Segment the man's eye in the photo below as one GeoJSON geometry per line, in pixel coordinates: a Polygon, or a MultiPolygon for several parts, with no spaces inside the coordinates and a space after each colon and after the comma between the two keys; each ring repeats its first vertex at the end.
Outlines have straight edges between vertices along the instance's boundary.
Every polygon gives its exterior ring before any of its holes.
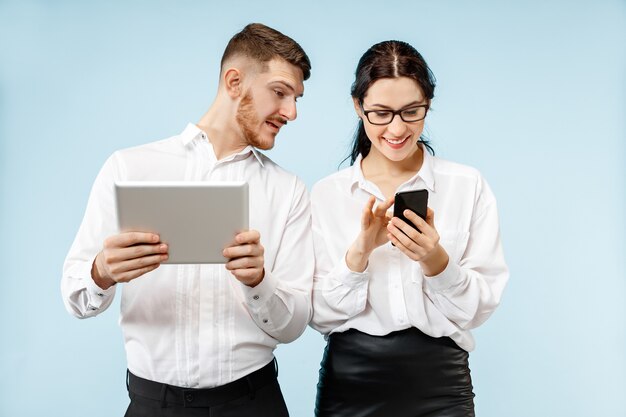
{"type": "Polygon", "coordinates": [[[285,94],[282,91],[278,90],[274,90],[276,95],[281,98],[284,97],[285,94]]]}

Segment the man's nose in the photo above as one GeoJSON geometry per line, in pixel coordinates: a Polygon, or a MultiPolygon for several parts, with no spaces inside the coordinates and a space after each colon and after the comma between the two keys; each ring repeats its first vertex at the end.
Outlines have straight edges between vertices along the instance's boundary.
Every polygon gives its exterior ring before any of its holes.
{"type": "Polygon", "coordinates": [[[281,115],[289,121],[295,120],[297,117],[296,101],[290,103],[286,103],[281,109],[281,115]]]}

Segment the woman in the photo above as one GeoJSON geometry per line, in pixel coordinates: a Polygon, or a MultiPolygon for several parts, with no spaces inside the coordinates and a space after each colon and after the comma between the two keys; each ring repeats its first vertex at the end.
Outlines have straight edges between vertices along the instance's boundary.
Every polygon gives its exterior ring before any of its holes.
{"type": "Polygon", "coordinates": [[[351,156],[351,166],[320,181],[312,190],[313,225],[316,260],[313,327],[329,337],[321,365],[316,410],[318,417],[403,416],[474,416],[472,385],[467,354],[475,347],[470,330],[482,324],[497,307],[508,276],[500,242],[496,201],[488,185],[475,169],[440,159],[430,154],[431,148],[421,137],[435,87],[434,77],[421,55],[409,43],[389,41],[373,45],[362,57],[357,67],[352,96],[359,123],[351,156]],[[424,220],[408,209],[403,214],[419,231],[388,212],[394,203],[394,193],[418,189],[428,190],[428,209],[424,220]]]}

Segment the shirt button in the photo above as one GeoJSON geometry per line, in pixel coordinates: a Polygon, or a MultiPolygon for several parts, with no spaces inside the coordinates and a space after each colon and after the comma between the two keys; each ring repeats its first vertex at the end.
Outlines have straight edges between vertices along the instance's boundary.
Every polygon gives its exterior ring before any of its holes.
{"type": "Polygon", "coordinates": [[[95,307],[90,307],[90,310],[93,311],[97,310],[97,308],[95,307]]]}
{"type": "Polygon", "coordinates": [[[268,323],[268,319],[264,319],[262,320],[264,324],[267,324],[268,323]]]}
{"type": "Polygon", "coordinates": [[[105,295],[102,293],[97,293],[97,296],[102,297],[105,295]]]}
{"type": "Polygon", "coordinates": [[[192,393],[186,393],[185,396],[185,400],[188,404],[189,403],[193,402],[194,398],[194,397],[192,393]]]}
{"type": "Polygon", "coordinates": [[[253,298],[254,300],[258,300],[259,298],[259,296],[258,295],[254,295],[253,298]]]}

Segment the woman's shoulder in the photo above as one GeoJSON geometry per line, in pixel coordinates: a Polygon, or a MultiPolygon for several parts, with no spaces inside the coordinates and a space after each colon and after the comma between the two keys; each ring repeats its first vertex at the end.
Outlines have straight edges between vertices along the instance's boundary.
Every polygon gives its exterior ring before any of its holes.
{"type": "Polygon", "coordinates": [[[342,190],[350,187],[354,178],[354,168],[351,166],[330,174],[317,181],[313,186],[311,192],[312,197],[317,194],[322,193],[326,194],[328,192],[332,190],[342,190]]]}
{"type": "Polygon", "coordinates": [[[469,179],[473,179],[478,181],[482,181],[482,176],[479,170],[471,166],[436,157],[432,157],[432,169],[435,175],[465,177],[469,179]]]}

